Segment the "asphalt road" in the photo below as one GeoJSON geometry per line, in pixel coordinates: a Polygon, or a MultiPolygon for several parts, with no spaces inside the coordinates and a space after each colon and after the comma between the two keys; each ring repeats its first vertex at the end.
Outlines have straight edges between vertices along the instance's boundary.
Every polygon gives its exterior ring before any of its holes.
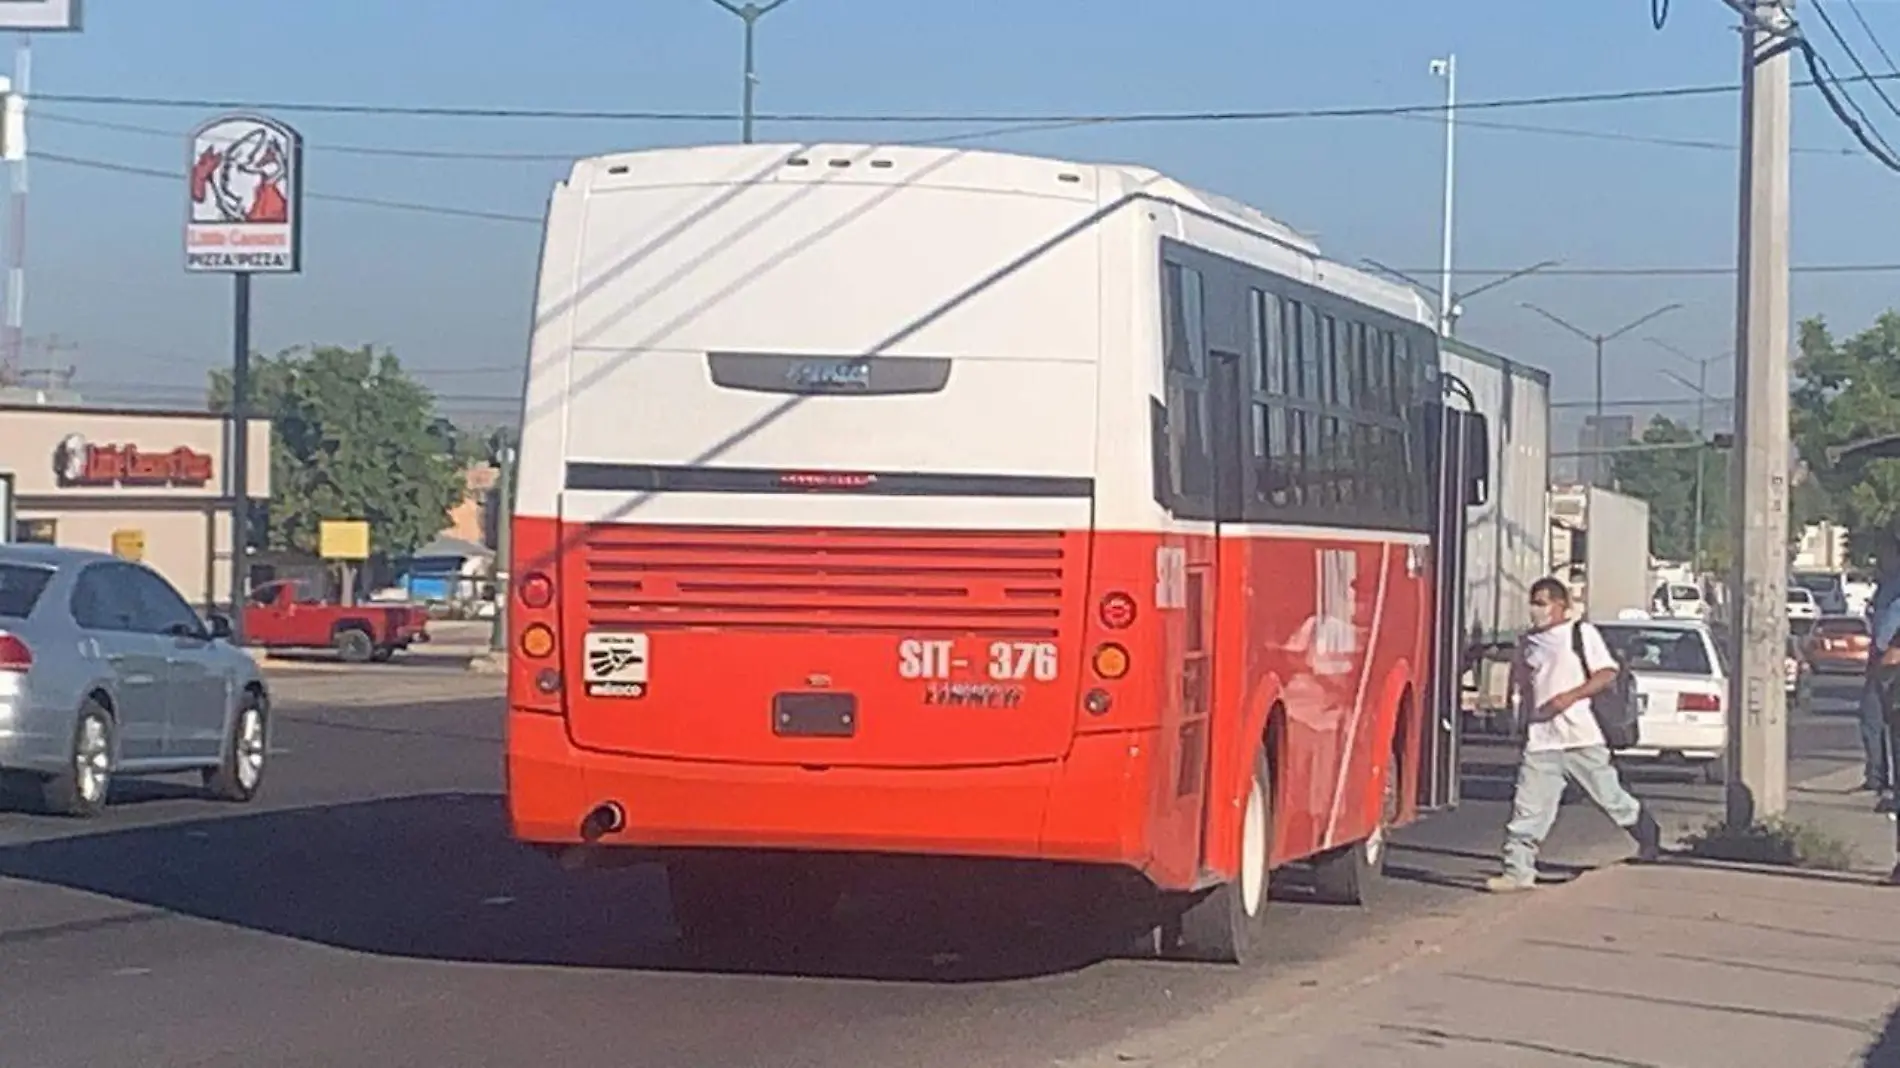
{"type": "MultiPolygon", "coordinates": [[[[1406,831],[1386,898],[1372,911],[1301,904],[1296,879],[1278,891],[1275,966],[1262,975],[1117,957],[1107,943],[1038,923],[1037,899],[993,866],[964,866],[846,911],[835,939],[818,949],[748,960],[690,960],[674,944],[660,875],[647,869],[567,874],[505,840],[499,797],[500,707],[494,698],[352,708],[344,680],[281,682],[276,758],[260,803],[240,809],[200,800],[188,784],[120,783],[117,806],[91,824],[0,812],[0,1062],[12,1068],[399,1066],[639,1065],[645,1067],[1043,1065],[1099,1051],[1197,1011],[1280,996],[1279,978],[1385,940],[1406,923],[1485,908],[1472,886],[1489,871],[1508,797],[1510,753],[1474,747],[1464,806],[1406,831]]],[[[1587,805],[1565,815],[1545,859],[1601,863],[1625,847],[1619,833],[1587,805]]],[[[1798,760],[1857,747],[1844,703],[1828,698],[1794,732],[1798,760]]],[[[1660,777],[1642,787],[1675,804],[1713,803],[1716,791],[1660,777]]],[[[403,674],[403,694],[470,685],[411,669],[403,674]]]]}

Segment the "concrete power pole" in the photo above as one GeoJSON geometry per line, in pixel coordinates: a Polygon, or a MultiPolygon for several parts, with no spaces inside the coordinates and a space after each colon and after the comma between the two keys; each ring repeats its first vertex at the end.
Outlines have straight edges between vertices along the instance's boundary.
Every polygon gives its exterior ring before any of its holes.
{"type": "Polygon", "coordinates": [[[1787,801],[1787,724],[1783,674],[1788,630],[1785,599],[1788,567],[1790,298],[1789,293],[1791,50],[1787,34],[1792,26],[1793,0],[1751,0],[1752,14],[1744,31],[1739,263],[1737,300],[1736,427],[1732,491],[1739,544],[1731,585],[1736,612],[1732,633],[1734,674],[1729,697],[1727,820],[1732,829],[1784,814],[1787,801]]]}

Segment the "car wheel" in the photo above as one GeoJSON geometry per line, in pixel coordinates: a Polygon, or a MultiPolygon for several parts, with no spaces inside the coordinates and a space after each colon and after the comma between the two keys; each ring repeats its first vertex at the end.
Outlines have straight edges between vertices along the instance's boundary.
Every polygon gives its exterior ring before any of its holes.
{"type": "Polygon", "coordinates": [[[365,631],[353,628],[339,631],[333,639],[339,658],[347,663],[358,664],[368,662],[376,652],[372,637],[365,631]]]}
{"type": "Polygon", "coordinates": [[[99,815],[106,808],[117,751],[116,727],[111,715],[98,701],[88,700],[82,707],[76,720],[67,768],[46,780],[43,786],[43,798],[46,809],[54,814],[88,819],[99,815]]]}
{"type": "Polygon", "coordinates": [[[1240,844],[1238,877],[1201,894],[1181,913],[1177,930],[1164,933],[1164,955],[1178,960],[1247,965],[1256,964],[1265,952],[1274,821],[1272,777],[1263,752],[1256,755],[1255,766],[1238,829],[1240,844]]]}
{"type": "Polygon", "coordinates": [[[239,705],[226,740],[221,765],[204,773],[205,788],[215,799],[239,803],[252,801],[260,789],[268,758],[268,703],[261,695],[248,691],[239,705]]]}

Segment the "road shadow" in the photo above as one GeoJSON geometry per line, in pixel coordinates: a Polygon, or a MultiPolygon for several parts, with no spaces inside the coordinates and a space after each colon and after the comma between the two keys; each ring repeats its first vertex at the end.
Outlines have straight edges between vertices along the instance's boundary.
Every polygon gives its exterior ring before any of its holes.
{"type": "Polygon", "coordinates": [[[38,841],[0,849],[0,877],[83,891],[158,910],[356,952],[445,962],[770,975],[942,983],[999,981],[1070,973],[1131,952],[1158,921],[1153,901],[1105,898],[1069,908],[1071,883],[1001,863],[933,864],[914,886],[901,871],[846,899],[820,938],[690,954],[674,936],[663,873],[656,864],[572,873],[508,838],[501,798],[491,795],[433,794],[179,822],[38,841]]]}

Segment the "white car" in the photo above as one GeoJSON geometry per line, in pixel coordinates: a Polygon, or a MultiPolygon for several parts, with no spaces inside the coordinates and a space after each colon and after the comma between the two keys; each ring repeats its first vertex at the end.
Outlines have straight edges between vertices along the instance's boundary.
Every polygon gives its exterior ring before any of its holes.
{"type": "Polygon", "coordinates": [[[1790,620],[1817,620],[1823,615],[1821,607],[1811,591],[1798,587],[1790,587],[1786,594],[1787,615],[1790,620]]]}
{"type": "Polygon", "coordinates": [[[1619,760],[1696,766],[1705,782],[1720,783],[1725,779],[1727,677],[1724,663],[1708,625],[1699,621],[1658,618],[1644,621],[1622,620],[1597,624],[1609,646],[1633,676],[1640,715],[1637,745],[1617,752],[1619,760]]]}
{"type": "Polygon", "coordinates": [[[1659,587],[1653,600],[1657,615],[1671,618],[1697,620],[1707,618],[1707,609],[1700,588],[1692,584],[1682,583],[1666,583],[1659,587]]]}

